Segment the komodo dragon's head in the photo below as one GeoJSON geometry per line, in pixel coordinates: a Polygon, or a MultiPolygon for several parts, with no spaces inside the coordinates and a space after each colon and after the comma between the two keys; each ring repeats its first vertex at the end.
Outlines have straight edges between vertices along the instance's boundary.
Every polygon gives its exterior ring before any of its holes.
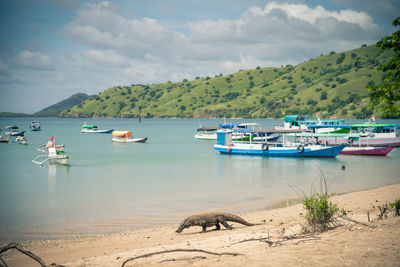
{"type": "Polygon", "coordinates": [[[185,219],[185,220],[181,222],[181,223],[176,231],[178,233],[180,233],[184,230],[182,229],[188,228],[192,225],[190,224],[189,224],[187,219],[185,219]]]}
{"type": "Polygon", "coordinates": [[[199,217],[195,215],[192,215],[181,222],[181,223],[176,231],[177,233],[181,233],[183,230],[183,229],[191,227],[191,226],[200,225],[199,221],[199,217]]]}

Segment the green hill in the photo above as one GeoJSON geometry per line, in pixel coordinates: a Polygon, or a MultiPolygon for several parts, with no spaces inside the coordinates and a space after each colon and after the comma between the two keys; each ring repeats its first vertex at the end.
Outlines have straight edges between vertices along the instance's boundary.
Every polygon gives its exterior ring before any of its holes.
{"type": "Polygon", "coordinates": [[[83,93],[77,93],[68,98],[48,107],[43,109],[40,111],[33,114],[33,116],[43,116],[41,117],[50,116],[58,116],[62,111],[77,105],[90,98],[89,97],[88,95],[83,93]]]}
{"type": "Polygon", "coordinates": [[[63,111],[59,116],[70,117],[137,117],[141,106],[143,116],[150,117],[258,117],[275,118],[280,117],[284,114],[311,114],[318,112],[321,117],[350,117],[363,118],[372,114],[368,107],[368,91],[364,85],[381,82],[384,77],[383,72],[376,71],[377,67],[387,62],[394,54],[390,52],[384,52],[372,46],[364,46],[344,53],[330,53],[294,66],[289,65],[278,68],[258,68],[251,70],[244,70],[228,75],[218,75],[214,77],[198,77],[193,81],[171,82],[149,85],[143,85],[119,86],[110,88],[72,108],[63,111]]]}

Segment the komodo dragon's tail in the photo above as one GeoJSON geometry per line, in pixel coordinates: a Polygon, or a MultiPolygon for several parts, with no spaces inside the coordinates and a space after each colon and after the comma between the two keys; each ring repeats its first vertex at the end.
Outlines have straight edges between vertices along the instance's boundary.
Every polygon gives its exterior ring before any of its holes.
{"type": "Polygon", "coordinates": [[[223,215],[226,221],[229,221],[238,223],[248,226],[253,226],[257,224],[253,224],[246,221],[242,218],[238,216],[233,214],[223,213],[223,215]]]}

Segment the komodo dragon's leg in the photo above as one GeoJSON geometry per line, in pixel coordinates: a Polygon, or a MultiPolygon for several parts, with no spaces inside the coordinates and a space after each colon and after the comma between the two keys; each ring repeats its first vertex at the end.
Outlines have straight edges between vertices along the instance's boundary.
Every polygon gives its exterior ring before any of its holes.
{"type": "Polygon", "coordinates": [[[202,232],[206,232],[206,225],[204,223],[202,226],[202,232]]]}
{"type": "Polygon", "coordinates": [[[214,230],[220,230],[220,226],[218,222],[217,222],[215,226],[216,226],[216,229],[214,230]]]}
{"type": "Polygon", "coordinates": [[[223,216],[220,216],[219,219],[223,226],[230,230],[234,229],[226,222],[226,221],[223,216]]]}

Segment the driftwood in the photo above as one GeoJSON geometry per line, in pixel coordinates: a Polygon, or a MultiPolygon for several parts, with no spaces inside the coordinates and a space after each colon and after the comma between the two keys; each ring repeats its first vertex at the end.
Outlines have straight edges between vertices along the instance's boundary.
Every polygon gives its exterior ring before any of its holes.
{"type": "Polygon", "coordinates": [[[255,238],[242,240],[238,242],[234,243],[235,244],[254,241],[264,242],[268,244],[270,248],[271,247],[282,245],[283,242],[294,241],[292,240],[297,240],[296,245],[302,242],[313,240],[318,240],[321,238],[314,235],[307,234],[299,235],[285,236],[281,238],[276,241],[270,241],[269,232],[267,237],[259,238],[255,238]]]}
{"type": "Polygon", "coordinates": [[[345,220],[353,222],[359,224],[363,225],[367,227],[374,228],[376,228],[376,226],[367,224],[356,220],[349,217],[342,215],[344,216],[338,216],[341,218],[345,220]]]}
{"type": "MultiPolygon", "coordinates": [[[[12,249],[15,249],[20,252],[26,255],[34,260],[39,263],[41,267],[45,267],[50,265],[46,265],[44,261],[38,256],[31,252],[22,248],[21,244],[17,243],[11,243],[0,248],[0,255],[5,252],[12,249]]],[[[0,258],[3,265],[7,267],[8,266],[4,260],[0,258]]],[[[52,264],[51,266],[60,267],[65,267],[61,265],[56,265],[52,264]]]]}
{"type": "Polygon", "coordinates": [[[160,263],[172,261],[185,261],[183,260],[190,261],[196,259],[208,259],[204,256],[194,256],[196,257],[189,258],[173,259],[175,258],[171,259],[165,259],[167,260],[160,261],[160,263]]]}
{"type": "Polygon", "coordinates": [[[122,263],[121,267],[124,267],[126,263],[137,259],[151,256],[161,254],[176,252],[198,252],[210,254],[219,256],[226,255],[235,256],[242,255],[244,254],[236,253],[225,252],[219,253],[213,252],[200,249],[170,249],[172,250],[167,250],[150,253],[145,254],[134,257],[132,257],[126,260],[122,263]]]}
{"type": "Polygon", "coordinates": [[[378,216],[378,220],[382,220],[384,217],[387,218],[388,206],[386,203],[385,205],[379,206],[378,206],[380,213],[378,216]]]}

